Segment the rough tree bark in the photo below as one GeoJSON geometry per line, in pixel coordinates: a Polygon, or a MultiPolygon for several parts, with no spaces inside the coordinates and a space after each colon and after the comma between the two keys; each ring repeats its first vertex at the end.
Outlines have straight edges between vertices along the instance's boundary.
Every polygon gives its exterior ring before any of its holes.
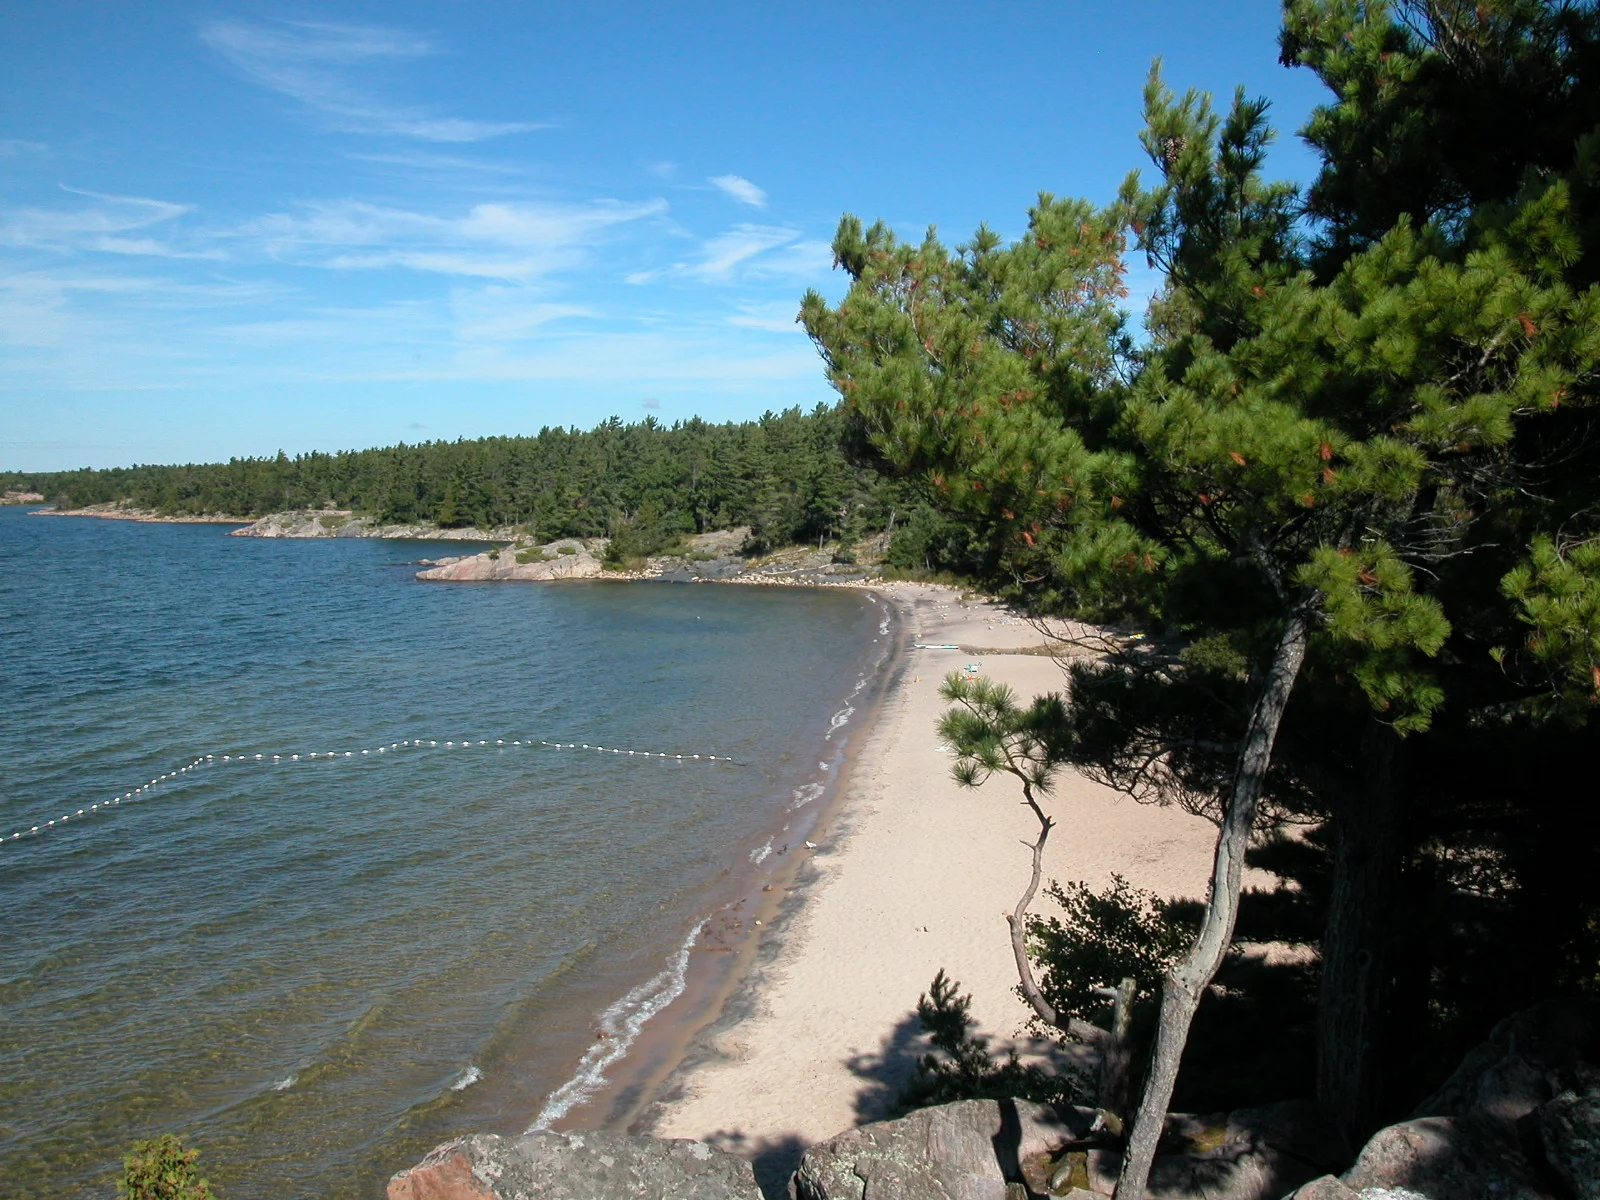
{"type": "Polygon", "coordinates": [[[1393,964],[1388,952],[1399,890],[1404,838],[1403,789],[1400,782],[1401,739],[1392,727],[1372,717],[1368,721],[1361,746],[1361,778],[1345,797],[1335,819],[1336,839],[1328,915],[1321,950],[1322,969],[1318,1007],[1317,1052],[1317,1094],[1337,1114],[1347,1136],[1358,1141],[1379,1124],[1384,1082],[1381,1069],[1393,989],[1393,964]]]}
{"type": "Polygon", "coordinates": [[[1271,661],[1241,746],[1217,841],[1209,898],[1200,931],[1188,954],[1168,971],[1164,979],[1157,1039],[1140,1107],[1128,1139],[1116,1191],[1117,1200],[1144,1200],[1148,1179],[1192,1021],[1205,990],[1221,965],[1230,944],[1237,915],[1244,859],[1277,732],[1305,656],[1310,626],[1309,606],[1304,602],[1291,611],[1271,661]]]}
{"type": "Polygon", "coordinates": [[[1137,980],[1125,977],[1114,991],[1112,1027],[1103,1051],[1100,1071],[1098,1104],[1102,1111],[1112,1115],[1120,1126],[1125,1122],[1127,1114],[1131,1051],[1130,1042],[1133,1004],[1136,996],[1137,980]]]}

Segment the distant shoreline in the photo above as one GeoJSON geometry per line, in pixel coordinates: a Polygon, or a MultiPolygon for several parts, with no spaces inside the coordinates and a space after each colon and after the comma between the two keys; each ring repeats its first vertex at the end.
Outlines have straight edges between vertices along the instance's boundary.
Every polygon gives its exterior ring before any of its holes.
{"type": "Polygon", "coordinates": [[[609,569],[602,561],[610,539],[567,537],[540,544],[521,526],[442,528],[428,524],[383,524],[349,510],[290,510],[254,518],[223,514],[171,515],[116,502],[66,510],[43,508],[29,515],[90,518],[151,523],[236,525],[229,536],[296,539],[355,538],[473,542],[490,548],[449,558],[424,561],[418,580],[445,582],[544,582],[574,579],[679,582],[717,582],[774,586],[872,586],[883,582],[879,568],[889,539],[884,533],[863,541],[850,561],[836,561],[836,546],[793,546],[748,559],[739,552],[751,533],[745,526],[686,537],[680,553],[650,557],[629,569],[609,569]]]}
{"type": "Polygon", "coordinates": [[[289,510],[256,517],[222,513],[170,514],[114,502],[75,509],[42,508],[30,516],[79,517],[151,523],[188,524],[225,524],[239,526],[233,536],[300,538],[345,537],[486,542],[513,541],[519,536],[515,527],[499,527],[485,531],[472,527],[446,529],[424,523],[379,525],[370,518],[356,516],[351,510],[289,510]]]}

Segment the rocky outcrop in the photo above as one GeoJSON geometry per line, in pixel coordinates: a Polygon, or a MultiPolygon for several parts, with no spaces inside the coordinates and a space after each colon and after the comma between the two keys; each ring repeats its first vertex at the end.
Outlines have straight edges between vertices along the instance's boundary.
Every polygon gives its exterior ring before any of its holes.
{"type": "Polygon", "coordinates": [[[394,1175],[388,1184],[387,1200],[592,1200],[761,1200],[752,1169],[745,1159],[697,1141],[663,1139],[608,1132],[564,1134],[540,1131],[512,1138],[478,1134],[449,1142],[433,1150],[417,1166],[394,1175]]]}
{"type": "MultiPolygon", "coordinates": [[[[1600,1198],[1600,1008],[1585,1001],[1557,999],[1504,1020],[1410,1119],[1377,1132],[1350,1165],[1351,1155],[1329,1113],[1309,1101],[1278,1104],[1209,1117],[1174,1114],[1168,1118],[1147,1193],[1151,1200],[1586,1200],[1600,1198]]],[[[1019,1100],[968,1100],[853,1129],[806,1149],[790,1186],[794,1200],[1032,1200],[1046,1196],[1100,1200],[1111,1195],[1120,1163],[1119,1151],[1096,1128],[1094,1110],[1039,1105],[1019,1100]]],[[[700,1143],[608,1133],[538,1134],[513,1139],[477,1135],[446,1144],[389,1183],[388,1200],[607,1200],[636,1197],[712,1200],[758,1196],[753,1170],[743,1159],[700,1143]]]]}
{"type": "Polygon", "coordinates": [[[1377,1131],[1341,1178],[1321,1178],[1295,1192],[1294,1200],[1349,1200],[1353,1198],[1422,1196],[1429,1200],[1600,1200],[1600,1069],[1596,1069],[1600,1016],[1594,1005],[1578,1000],[1554,1000],[1536,1006],[1499,1023],[1487,1042],[1470,1052],[1450,1079],[1406,1121],[1377,1131]]]}
{"type": "Polygon", "coordinates": [[[232,536],[268,538],[306,538],[339,537],[476,541],[480,542],[513,541],[519,536],[514,527],[498,527],[487,530],[469,527],[444,529],[425,523],[386,524],[342,510],[302,510],[269,514],[233,532],[232,536]]]}
{"type": "MultiPolygon", "coordinates": [[[[1080,1108],[1059,1109],[1018,1100],[970,1101],[944,1105],[846,1132],[805,1152],[794,1180],[798,1200],[864,1200],[889,1195],[909,1200],[1009,1200],[1034,1195],[1108,1196],[1114,1188],[1121,1156],[1114,1150],[1096,1146],[1091,1135],[1094,1111],[1080,1108]]],[[[1314,1176],[1348,1161],[1349,1151],[1325,1113],[1311,1104],[1281,1104],[1210,1117],[1170,1116],[1150,1180],[1150,1200],[1274,1200],[1314,1176]]]]}
{"type": "Polygon", "coordinates": [[[835,563],[832,551],[794,546],[770,555],[747,560],[740,554],[751,534],[748,526],[687,537],[679,553],[648,558],[631,570],[606,569],[601,564],[609,539],[563,539],[538,546],[519,542],[467,556],[437,560],[416,576],[426,581],[537,581],[593,578],[603,574],[610,579],[676,582],[724,581],[749,584],[808,585],[847,583],[864,580],[870,573],[857,563],[835,563]]]}
{"type": "Polygon", "coordinates": [[[541,546],[528,547],[506,546],[475,555],[437,560],[433,565],[417,573],[416,578],[425,581],[540,581],[593,578],[602,573],[601,558],[608,542],[604,539],[580,540],[566,539],[541,546]]]}
{"type": "Polygon", "coordinates": [[[968,1100],[915,1111],[900,1119],[875,1123],[849,1130],[806,1150],[793,1181],[797,1200],[860,1200],[891,1196],[899,1200],[1007,1200],[1023,1182],[1023,1161],[1035,1160],[1088,1133],[1093,1116],[1091,1110],[1069,1109],[1062,1111],[1020,1100],[968,1100]]]}
{"type": "Polygon", "coordinates": [[[117,501],[70,509],[44,508],[30,515],[37,516],[86,517],[147,523],[245,524],[249,518],[223,513],[191,513],[175,514],[140,508],[122,501],[117,501]]]}

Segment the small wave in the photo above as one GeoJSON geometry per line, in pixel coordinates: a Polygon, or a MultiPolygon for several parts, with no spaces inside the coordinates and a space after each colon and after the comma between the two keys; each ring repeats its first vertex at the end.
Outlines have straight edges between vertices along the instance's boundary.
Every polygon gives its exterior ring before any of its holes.
{"type": "Polygon", "coordinates": [[[294,1085],[298,1079],[298,1073],[292,1073],[282,1079],[276,1081],[271,1084],[271,1090],[280,1092],[288,1089],[294,1085]]]}
{"type": "Polygon", "coordinates": [[[854,706],[848,704],[835,713],[830,720],[829,733],[825,736],[825,740],[847,724],[856,711],[854,706]]]}
{"type": "Polygon", "coordinates": [[[632,990],[602,1013],[600,1021],[601,1036],[583,1055],[574,1076],[551,1094],[527,1132],[545,1130],[591,1096],[605,1080],[604,1070],[623,1057],[645,1024],[683,992],[692,948],[707,923],[702,919],[691,930],[666,968],[651,979],[632,990]]]}
{"type": "Polygon", "coordinates": [[[758,865],[770,855],[772,848],[770,840],[757,849],[751,852],[750,857],[751,862],[758,865]]]}
{"type": "Polygon", "coordinates": [[[795,810],[806,805],[819,798],[827,790],[822,782],[813,782],[796,789],[792,792],[793,802],[790,806],[791,811],[795,810]]]}
{"type": "Polygon", "coordinates": [[[449,1085],[451,1091],[462,1091],[481,1080],[482,1076],[481,1072],[477,1066],[469,1064],[467,1068],[449,1085]]]}

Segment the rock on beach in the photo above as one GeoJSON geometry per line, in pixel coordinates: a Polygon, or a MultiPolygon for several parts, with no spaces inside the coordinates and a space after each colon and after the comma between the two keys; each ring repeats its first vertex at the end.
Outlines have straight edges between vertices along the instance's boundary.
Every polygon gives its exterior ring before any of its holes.
{"type": "Polygon", "coordinates": [[[761,1200],[750,1162],[699,1141],[663,1139],[603,1131],[566,1134],[538,1130],[515,1138],[475,1134],[437,1147],[416,1166],[390,1178],[386,1200],[522,1200],[523,1196],[549,1200],[761,1200]]]}

